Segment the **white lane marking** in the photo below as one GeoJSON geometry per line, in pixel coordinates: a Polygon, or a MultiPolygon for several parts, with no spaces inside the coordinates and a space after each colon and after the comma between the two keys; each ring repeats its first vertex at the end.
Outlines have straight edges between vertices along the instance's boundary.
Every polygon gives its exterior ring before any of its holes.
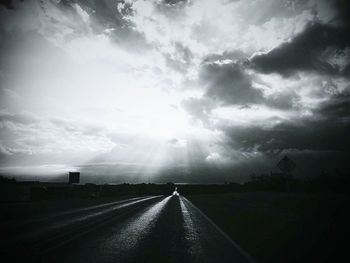
{"type": "Polygon", "coordinates": [[[22,235],[21,234],[21,238],[30,238],[30,237],[39,235],[52,230],[57,229],[80,222],[103,215],[122,208],[127,207],[149,200],[156,198],[158,198],[161,196],[152,196],[154,197],[149,197],[141,199],[136,200],[131,202],[125,202],[119,205],[116,205],[104,210],[87,215],[78,217],[79,218],[73,218],[62,221],[57,222],[53,222],[53,223],[47,226],[41,228],[33,232],[26,233],[22,235]]]}
{"type": "Polygon", "coordinates": [[[78,222],[79,222],[92,218],[111,212],[115,210],[130,206],[135,204],[149,200],[160,197],[161,196],[153,196],[155,197],[150,197],[141,199],[134,201],[120,204],[104,210],[100,211],[84,216],[79,217],[74,219],[72,219],[62,222],[60,222],[50,227],[54,228],[59,227],[60,227],[78,222]]]}
{"type": "Polygon", "coordinates": [[[54,216],[52,217],[60,216],[68,214],[73,214],[84,211],[88,211],[105,207],[112,206],[117,204],[126,203],[134,200],[138,200],[146,198],[150,197],[149,196],[146,196],[142,197],[137,197],[129,199],[121,200],[118,201],[105,203],[97,205],[87,207],[78,209],[74,209],[57,214],[51,216],[54,216]]]}
{"type": "Polygon", "coordinates": [[[150,233],[152,229],[155,225],[160,215],[162,210],[171,197],[170,195],[154,205],[138,217],[128,222],[126,226],[122,229],[117,232],[113,237],[104,242],[103,248],[106,251],[113,251],[118,247],[118,253],[129,253],[137,247],[138,243],[150,233]]]}
{"type": "MultiPolygon", "coordinates": [[[[83,231],[73,235],[73,236],[60,243],[40,251],[43,254],[56,248],[66,244],[80,236],[81,236],[91,231],[92,231],[101,226],[101,224],[98,224],[91,227],[87,230],[83,231]]],[[[159,198],[161,196],[153,196],[155,197],[150,197],[139,200],[125,204],[120,205],[112,209],[108,209],[108,211],[119,209],[123,207],[131,206],[131,205],[155,198],[159,198]]],[[[39,232],[44,232],[50,230],[48,229],[53,229],[59,227],[57,224],[44,229],[43,229],[39,232]]],[[[27,236],[33,235],[39,233],[37,232],[35,233],[31,233],[27,236]]],[[[64,225],[68,225],[69,223],[70,222],[66,222],[62,224],[64,225]]],[[[47,241],[45,242],[50,241],[50,237],[47,241]]],[[[82,219],[83,220],[87,219],[86,218],[86,217],[82,219]]],[[[102,213],[103,214],[108,212],[102,212],[102,213]]],[[[76,221],[78,220],[70,220],[72,221],[76,221]]],[[[78,221],[81,221],[79,218],[78,221]]],[[[98,214],[102,214],[100,213],[98,213],[98,214]]],[[[55,237],[56,236],[52,237],[55,238],[55,237]]],[[[107,222],[109,221],[104,221],[107,222]]]]}
{"type": "Polygon", "coordinates": [[[187,204],[192,208],[194,209],[210,223],[226,240],[230,243],[246,258],[248,262],[254,263],[258,263],[243,249],[233,240],[218,226],[208,217],[198,208],[191,202],[187,199],[188,198],[183,197],[184,200],[186,204],[187,204]]]}
{"type": "Polygon", "coordinates": [[[149,196],[145,196],[143,197],[137,197],[128,199],[120,200],[112,202],[104,203],[97,205],[89,206],[81,208],[69,209],[69,210],[57,213],[53,213],[45,215],[43,215],[39,217],[35,217],[24,220],[19,219],[11,222],[11,226],[14,227],[18,227],[25,226],[29,224],[37,223],[45,221],[52,220],[58,217],[69,215],[75,216],[75,214],[82,212],[87,212],[93,210],[111,206],[123,203],[126,203],[134,200],[138,200],[146,198],[150,197],[149,196]]]}
{"type": "Polygon", "coordinates": [[[190,212],[187,208],[185,203],[184,203],[182,199],[184,197],[180,197],[180,205],[184,220],[185,238],[188,243],[189,247],[189,251],[190,255],[197,259],[199,259],[203,257],[203,249],[201,245],[199,236],[194,225],[190,212]]]}

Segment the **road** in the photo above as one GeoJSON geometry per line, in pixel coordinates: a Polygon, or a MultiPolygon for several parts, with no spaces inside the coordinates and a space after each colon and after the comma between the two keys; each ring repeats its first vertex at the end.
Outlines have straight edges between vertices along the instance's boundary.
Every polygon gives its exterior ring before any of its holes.
{"type": "Polygon", "coordinates": [[[7,238],[1,249],[15,261],[21,261],[25,258],[27,262],[31,260],[37,262],[137,262],[235,262],[239,263],[254,262],[243,250],[187,199],[181,196],[148,196],[92,206],[79,209],[71,210],[29,220],[20,220],[2,228],[6,233],[7,238]]]}

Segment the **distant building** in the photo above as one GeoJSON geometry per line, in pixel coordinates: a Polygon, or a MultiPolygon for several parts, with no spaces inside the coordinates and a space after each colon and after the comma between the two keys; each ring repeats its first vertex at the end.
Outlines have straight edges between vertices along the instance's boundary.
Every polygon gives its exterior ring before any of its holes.
{"type": "Polygon", "coordinates": [[[69,184],[78,183],[79,183],[80,179],[80,172],[69,172],[69,184]]]}

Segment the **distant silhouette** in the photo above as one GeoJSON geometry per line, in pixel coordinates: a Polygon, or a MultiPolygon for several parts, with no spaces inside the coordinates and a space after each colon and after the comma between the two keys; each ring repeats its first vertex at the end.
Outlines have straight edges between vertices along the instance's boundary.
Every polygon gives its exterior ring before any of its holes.
{"type": "Polygon", "coordinates": [[[296,165],[291,159],[286,156],[280,160],[277,164],[277,166],[286,176],[290,177],[292,172],[296,167],[296,165]]]}
{"type": "Polygon", "coordinates": [[[286,178],[285,182],[286,186],[286,189],[289,193],[290,189],[289,179],[292,178],[292,171],[296,168],[296,164],[290,159],[286,156],[280,160],[277,164],[277,166],[284,174],[284,175],[286,178]]]}
{"type": "Polygon", "coordinates": [[[69,184],[78,183],[79,183],[80,179],[80,172],[69,172],[69,184]]]}

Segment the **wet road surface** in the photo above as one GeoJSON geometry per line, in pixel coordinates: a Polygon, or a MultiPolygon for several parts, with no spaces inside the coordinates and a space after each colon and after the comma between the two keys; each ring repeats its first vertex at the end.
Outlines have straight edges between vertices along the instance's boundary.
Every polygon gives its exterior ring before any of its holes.
{"type": "Polygon", "coordinates": [[[8,256],[19,259],[25,259],[37,262],[159,262],[254,262],[249,256],[196,207],[183,196],[151,196],[137,198],[68,211],[45,217],[24,221],[15,222],[6,228],[7,234],[6,248],[8,256]],[[20,251],[20,255],[16,255],[15,251],[20,251]]]}

